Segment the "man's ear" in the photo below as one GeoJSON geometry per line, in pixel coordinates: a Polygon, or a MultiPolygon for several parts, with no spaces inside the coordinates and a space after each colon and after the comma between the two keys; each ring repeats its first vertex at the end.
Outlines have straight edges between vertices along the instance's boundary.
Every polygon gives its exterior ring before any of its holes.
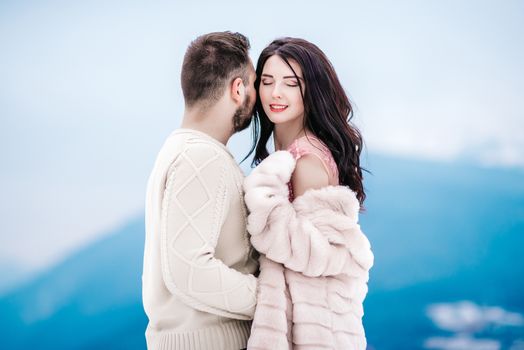
{"type": "Polygon", "coordinates": [[[243,103],[245,95],[245,87],[241,78],[239,77],[238,77],[233,80],[233,82],[231,86],[231,96],[234,101],[239,105],[243,103]]]}

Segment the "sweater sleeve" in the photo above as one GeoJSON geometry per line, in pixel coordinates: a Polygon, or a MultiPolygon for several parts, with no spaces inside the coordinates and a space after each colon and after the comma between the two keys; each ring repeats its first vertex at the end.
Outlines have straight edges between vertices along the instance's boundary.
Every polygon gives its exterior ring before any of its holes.
{"type": "Polygon", "coordinates": [[[215,250],[222,226],[228,213],[230,197],[226,184],[228,162],[209,144],[191,144],[182,152],[169,169],[162,208],[161,255],[163,277],[168,290],[186,303],[199,310],[222,316],[243,320],[252,319],[256,302],[257,279],[253,275],[242,273],[228,266],[214,256],[215,250]]]}
{"type": "Polygon", "coordinates": [[[293,157],[287,152],[276,152],[270,156],[256,168],[244,183],[246,204],[250,212],[248,219],[248,230],[251,235],[251,241],[254,247],[268,258],[276,262],[284,264],[287,268],[302,273],[307,276],[331,276],[350,271],[351,273],[365,276],[370,266],[369,257],[359,259],[358,251],[370,252],[369,243],[360,230],[360,225],[332,212],[319,210],[316,216],[323,215],[331,217],[335,222],[331,224],[324,224],[320,226],[309,216],[299,215],[288,199],[288,188],[285,184],[289,181],[295,165],[293,157]],[[342,238],[340,234],[329,234],[330,228],[337,228],[331,231],[344,232],[346,237],[342,238]],[[352,243],[350,248],[346,243],[346,239],[352,243]]]}

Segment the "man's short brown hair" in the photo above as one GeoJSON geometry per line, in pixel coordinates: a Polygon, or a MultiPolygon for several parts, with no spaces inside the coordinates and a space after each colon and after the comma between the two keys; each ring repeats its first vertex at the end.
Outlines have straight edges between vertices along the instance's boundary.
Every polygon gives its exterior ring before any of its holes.
{"type": "Polygon", "coordinates": [[[220,99],[227,83],[238,77],[242,78],[244,84],[247,84],[248,78],[248,73],[247,68],[250,61],[248,54],[250,47],[249,41],[243,34],[226,31],[227,32],[216,32],[203,35],[195,39],[189,46],[185,54],[182,68],[181,79],[182,89],[186,106],[191,107],[197,102],[205,101],[206,103],[213,104],[220,99]]]}

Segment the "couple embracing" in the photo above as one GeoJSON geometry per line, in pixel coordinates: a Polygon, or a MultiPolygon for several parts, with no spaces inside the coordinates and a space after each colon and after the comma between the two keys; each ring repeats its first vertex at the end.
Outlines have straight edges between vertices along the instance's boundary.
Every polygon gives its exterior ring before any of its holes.
{"type": "Polygon", "coordinates": [[[251,349],[366,349],[366,340],[362,321],[364,300],[373,257],[368,239],[360,230],[358,215],[365,198],[362,171],[359,160],[363,142],[360,133],[351,123],[352,107],[329,60],[317,46],[303,39],[283,38],[275,40],[262,51],[255,70],[248,53],[250,46],[248,39],[239,33],[217,32],[200,36],[190,44],[184,57],[181,78],[185,109],[181,127],[171,133],[160,150],[148,182],[146,201],[146,235],[142,283],[144,308],[149,319],[146,335],[148,349],[226,350],[251,349]],[[254,132],[250,155],[254,152],[253,171],[246,178],[225,145],[233,134],[248,127],[252,121],[254,132]],[[271,137],[275,152],[269,155],[268,144],[271,137]]]}

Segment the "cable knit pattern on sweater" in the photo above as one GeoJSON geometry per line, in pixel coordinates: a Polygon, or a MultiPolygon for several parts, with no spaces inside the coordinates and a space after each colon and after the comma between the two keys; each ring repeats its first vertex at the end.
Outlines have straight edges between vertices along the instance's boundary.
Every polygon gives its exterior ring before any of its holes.
{"type": "Polygon", "coordinates": [[[167,287],[175,294],[179,296],[198,309],[215,314],[240,319],[249,319],[255,304],[255,298],[244,298],[256,289],[256,279],[252,276],[247,276],[229,267],[215,257],[214,252],[221,229],[229,210],[228,194],[225,177],[230,175],[225,172],[231,167],[223,159],[214,146],[201,142],[188,145],[169,170],[170,175],[167,182],[162,213],[164,225],[161,229],[162,250],[164,277],[167,287]]]}
{"type": "Polygon", "coordinates": [[[242,190],[243,174],[232,156],[223,144],[203,133],[187,129],[178,129],[169,136],[159,153],[149,180],[146,198],[146,237],[144,253],[143,286],[143,303],[149,322],[146,334],[148,349],[223,350],[240,349],[246,346],[256,302],[257,280],[254,274],[257,270],[257,261],[251,256],[253,252],[246,229],[246,212],[242,190]]]}
{"type": "Polygon", "coordinates": [[[290,203],[288,199],[288,183],[295,166],[295,160],[289,152],[279,150],[265,159],[244,181],[245,199],[250,213],[248,217],[248,228],[253,246],[261,253],[259,282],[258,301],[248,345],[248,349],[366,349],[365,333],[362,323],[364,298],[367,293],[367,284],[373,259],[369,241],[361,231],[358,222],[359,203],[354,193],[345,186],[331,186],[308,191],[290,203]]]}

